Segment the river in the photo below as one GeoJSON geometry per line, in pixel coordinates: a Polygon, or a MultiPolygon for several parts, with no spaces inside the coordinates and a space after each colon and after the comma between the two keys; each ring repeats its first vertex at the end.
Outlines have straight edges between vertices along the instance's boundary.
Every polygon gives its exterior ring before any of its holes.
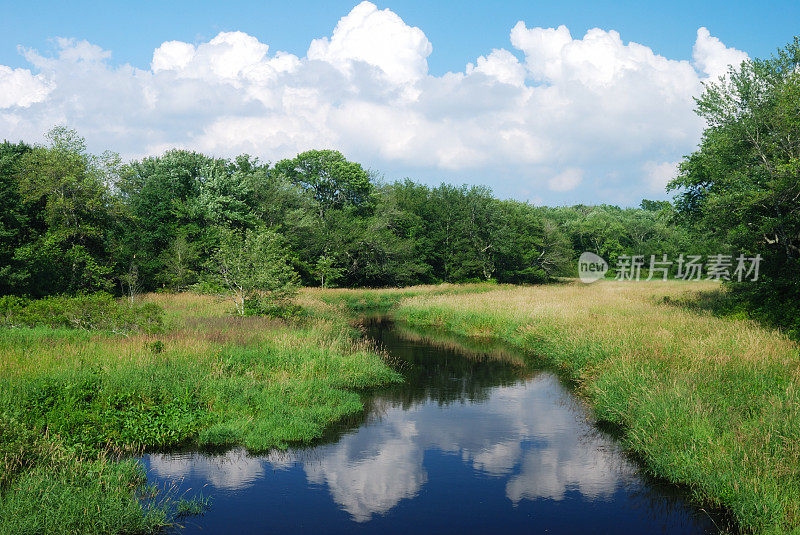
{"type": "Polygon", "coordinates": [[[461,533],[716,533],[723,520],[691,503],[683,490],[647,477],[640,464],[621,450],[614,437],[597,427],[588,410],[553,373],[536,367],[534,360],[503,346],[482,344],[416,331],[377,319],[365,323],[365,335],[373,339],[406,376],[406,382],[366,394],[364,413],[335,427],[317,445],[257,456],[236,448],[223,453],[181,452],[150,454],[142,458],[151,482],[167,485],[175,481],[188,496],[198,490],[211,499],[211,508],[202,516],[183,520],[182,534],[238,533],[461,533]]]}

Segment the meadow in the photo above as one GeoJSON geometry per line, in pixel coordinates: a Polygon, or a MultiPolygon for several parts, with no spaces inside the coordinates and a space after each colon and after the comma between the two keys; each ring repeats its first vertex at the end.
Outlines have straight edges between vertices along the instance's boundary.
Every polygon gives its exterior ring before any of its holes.
{"type": "Polygon", "coordinates": [[[762,533],[800,532],[800,355],[797,342],[778,332],[766,329],[746,317],[720,317],[704,310],[714,295],[723,300],[723,290],[716,283],[656,282],[624,283],[605,280],[590,286],[576,283],[530,287],[504,287],[478,295],[415,296],[401,302],[394,315],[413,326],[433,327],[476,339],[505,341],[545,361],[572,383],[600,420],[618,425],[624,446],[636,454],[654,475],[689,487],[700,502],[729,510],[744,531],[762,533]]]}
{"type": "Polygon", "coordinates": [[[307,298],[305,316],[288,321],[259,317],[233,317],[230,303],[212,297],[189,294],[149,294],[141,300],[164,310],[161,330],[122,334],[109,331],[44,327],[0,328],[0,490],[0,533],[76,533],[149,532],[180,520],[183,513],[202,509],[202,503],[170,494],[170,489],[149,488],[139,465],[127,458],[143,450],[166,449],[187,445],[209,449],[241,444],[256,452],[317,439],[330,424],[363,409],[359,390],[402,379],[384,362],[382,354],[360,340],[343,309],[307,298]]]}
{"type": "MultiPolygon", "coordinates": [[[[184,447],[216,449],[242,444],[254,453],[313,441],[334,423],[363,409],[362,395],[371,388],[403,380],[379,350],[362,340],[355,318],[379,310],[412,327],[426,327],[482,343],[501,342],[552,367],[575,388],[601,420],[618,425],[622,442],[654,475],[690,487],[700,502],[729,510],[743,530],[757,533],[800,531],[800,354],[795,340],[744,317],[720,316],[713,303],[724,301],[724,290],[716,283],[602,281],[589,286],[571,282],[525,287],[490,284],[422,286],[383,290],[305,289],[294,299],[300,313],[289,319],[234,316],[231,303],[193,293],[143,295],[138,301],[147,314],[148,329],[131,331],[41,325],[0,327],[0,533],[64,533],[151,532],[180,522],[183,516],[204,510],[203,496],[177,496],[173,490],[149,486],[140,466],[130,458],[142,452],[184,447]]],[[[101,326],[113,324],[105,307],[101,326]]]]}

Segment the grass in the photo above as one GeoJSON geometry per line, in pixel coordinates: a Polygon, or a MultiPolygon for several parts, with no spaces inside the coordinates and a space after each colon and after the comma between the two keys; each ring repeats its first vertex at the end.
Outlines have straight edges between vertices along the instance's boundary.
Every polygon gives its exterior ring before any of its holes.
{"type": "MultiPolygon", "coordinates": [[[[168,490],[149,487],[139,464],[127,459],[143,449],[166,449],[185,444],[213,447],[241,444],[255,452],[320,438],[331,423],[363,410],[359,390],[401,380],[376,350],[360,341],[349,321],[352,315],[388,309],[414,327],[433,327],[476,340],[476,357],[487,342],[500,342],[541,357],[573,382],[601,419],[621,425],[625,446],[638,453],[654,474],[690,486],[702,501],[730,509],[744,530],[755,532],[800,532],[800,361],[797,343],[744,317],[712,314],[719,287],[711,283],[617,283],[603,280],[590,286],[569,283],[545,286],[449,285],[379,290],[303,290],[297,300],[308,314],[291,321],[232,317],[229,305],[208,296],[152,294],[142,300],[164,310],[161,332],[114,332],[39,326],[0,329],[0,529],[0,533],[136,533],[155,531],[178,521],[183,515],[200,513],[207,504],[201,499],[185,501],[168,490]]],[[[516,363],[520,357],[510,350],[508,360],[516,363]]]]}
{"type": "Polygon", "coordinates": [[[386,311],[394,307],[405,299],[419,295],[456,295],[488,292],[498,288],[497,283],[484,283],[458,284],[444,283],[436,285],[422,285],[404,288],[360,289],[330,289],[308,288],[304,290],[302,297],[303,303],[317,307],[324,305],[337,309],[345,308],[348,313],[358,315],[386,311]]]}
{"type": "Polygon", "coordinates": [[[710,313],[675,305],[692,303],[696,292],[720,292],[714,283],[651,282],[623,283],[604,281],[589,286],[577,284],[520,288],[499,288],[488,293],[455,295],[417,295],[401,302],[394,315],[414,326],[434,327],[476,339],[504,341],[541,357],[572,381],[601,419],[622,426],[624,444],[639,455],[655,475],[689,486],[701,501],[729,509],[743,530],[760,533],[800,532],[800,356],[797,343],[777,331],[768,330],[745,318],[720,318],[710,313]]]}
{"type": "Polygon", "coordinates": [[[317,439],[330,424],[363,408],[358,390],[401,380],[373,348],[359,341],[343,307],[304,296],[310,315],[294,322],[255,317],[231,317],[228,305],[210,297],[188,294],[152,295],[143,299],[164,309],[164,330],[159,333],[115,334],[111,332],[45,327],[0,328],[0,497],[0,533],[99,533],[150,532],[174,522],[179,516],[202,510],[202,503],[171,498],[168,491],[147,486],[140,466],[123,455],[147,449],[165,449],[188,443],[211,447],[242,444],[254,452],[317,439]]]}

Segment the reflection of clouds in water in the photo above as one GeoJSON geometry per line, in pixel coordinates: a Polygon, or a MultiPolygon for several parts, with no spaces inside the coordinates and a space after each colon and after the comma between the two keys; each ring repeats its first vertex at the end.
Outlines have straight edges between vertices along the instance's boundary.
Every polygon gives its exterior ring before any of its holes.
{"type": "Polygon", "coordinates": [[[587,423],[579,406],[559,389],[553,376],[542,376],[527,384],[504,389],[489,401],[490,409],[506,416],[518,432],[518,456],[513,458],[507,454],[508,446],[478,453],[473,459],[476,469],[488,464],[495,470],[511,471],[513,464],[520,463],[519,472],[509,479],[506,489],[506,496],[515,503],[523,499],[547,498],[561,500],[568,489],[578,491],[587,499],[609,498],[618,486],[634,477],[635,467],[627,461],[613,442],[600,434],[587,423]],[[523,441],[534,441],[534,447],[522,448],[523,441]],[[487,461],[487,455],[493,462],[487,461]]]}
{"type": "Polygon", "coordinates": [[[405,498],[414,497],[428,478],[422,462],[424,450],[434,449],[458,455],[476,470],[495,477],[510,476],[506,489],[506,496],[515,503],[523,499],[562,499],[568,489],[578,491],[590,499],[609,496],[636,471],[619,453],[611,441],[596,433],[552,376],[542,375],[527,383],[497,388],[486,402],[479,404],[451,405],[444,411],[433,402],[419,404],[405,411],[399,406],[387,407],[380,421],[363,427],[344,437],[337,443],[315,449],[313,462],[303,462],[309,481],[318,484],[326,483],[335,501],[358,521],[370,520],[372,514],[384,514],[405,498]]]}
{"type": "Polygon", "coordinates": [[[409,413],[397,412],[387,414],[380,427],[372,427],[366,437],[358,433],[345,436],[340,442],[324,451],[318,461],[304,464],[309,482],[317,484],[326,483],[334,500],[358,522],[368,521],[373,514],[387,512],[403,499],[414,497],[427,480],[423,465],[423,452],[414,420],[397,417],[409,413]],[[363,438],[371,439],[364,443],[363,438]],[[362,449],[361,443],[368,447],[362,449]]]}
{"type": "Polygon", "coordinates": [[[561,500],[569,489],[579,492],[589,499],[607,498],[634,475],[635,469],[621,454],[612,441],[594,430],[579,406],[562,388],[554,376],[543,374],[525,383],[491,389],[491,395],[481,403],[452,404],[443,409],[434,401],[418,403],[404,410],[400,404],[381,399],[381,416],[340,438],[338,442],[311,448],[272,453],[265,457],[249,457],[240,449],[221,456],[194,454],[150,455],[151,469],[161,477],[201,477],[215,487],[228,490],[237,490],[264,476],[265,468],[281,470],[301,464],[311,485],[326,485],[334,501],[356,521],[365,523],[374,515],[387,513],[402,500],[415,497],[428,479],[423,461],[425,450],[435,450],[458,456],[475,470],[491,477],[507,477],[506,495],[513,503],[541,498],[561,500]]]}
{"type": "MultiPolygon", "coordinates": [[[[522,449],[520,440],[509,440],[497,444],[491,447],[478,452],[472,456],[473,466],[476,470],[481,471],[493,476],[500,476],[510,473],[513,468],[516,464],[521,454],[522,449]]],[[[465,461],[469,461],[469,454],[463,455],[465,461]]]]}
{"type": "Polygon", "coordinates": [[[506,486],[506,496],[515,503],[523,499],[547,498],[557,500],[562,500],[567,489],[579,491],[585,498],[593,500],[611,497],[620,482],[620,462],[614,455],[599,448],[593,448],[591,443],[572,441],[568,440],[544,449],[529,451],[523,456],[520,473],[511,477],[506,486]]]}
{"type": "Polygon", "coordinates": [[[227,490],[239,490],[245,488],[264,475],[264,461],[256,457],[248,456],[244,450],[237,449],[218,456],[211,456],[198,453],[149,454],[150,469],[159,477],[172,479],[191,478],[202,478],[216,488],[227,490]]]}

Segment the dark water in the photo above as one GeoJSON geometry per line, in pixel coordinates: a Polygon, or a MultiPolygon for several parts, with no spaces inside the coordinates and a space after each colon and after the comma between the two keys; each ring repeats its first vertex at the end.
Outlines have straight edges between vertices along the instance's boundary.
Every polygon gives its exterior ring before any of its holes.
{"type": "Polygon", "coordinates": [[[439,336],[432,337],[377,321],[367,325],[367,334],[385,348],[408,377],[405,384],[381,390],[366,398],[367,412],[330,433],[320,445],[255,457],[239,449],[216,455],[197,453],[150,454],[143,459],[152,482],[166,483],[181,478],[181,488],[190,492],[199,489],[212,499],[212,508],[200,518],[186,520],[182,533],[542,533],[715,533],[720,520],[691,505],[680,491],[646,477],[638,465],[621,452],[613,439],[594,426],[584,408],[551,373],[531,367],[530,360],[503,348],[477,346],[439,336]]]}

